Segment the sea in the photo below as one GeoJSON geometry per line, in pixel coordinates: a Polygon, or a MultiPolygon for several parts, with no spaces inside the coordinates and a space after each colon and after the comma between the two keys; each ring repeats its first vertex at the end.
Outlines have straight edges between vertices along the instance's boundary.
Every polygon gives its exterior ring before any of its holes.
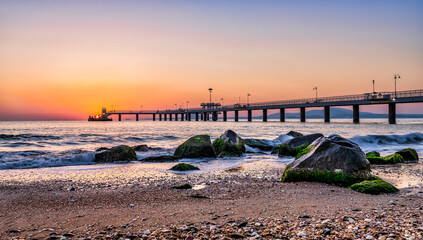
{"type": "MultiPolygon", "coordinates": [[[[80,166],[81,171],[86,167],[97,165],[94,161],[96,150],[101,147],[111,147],[124,144],[130,146],[145,144],[158,150],[143,152],[137,152],[137,158],[142,159],[149,156],[172,154],[178,145],[182,144],[186,139],[199,134],[209,134],[212,140],[217,138],[227,130],[231,129],[243,138],[265,139],[271,144],[275,145],[281,143],[274,139],[291,131],[296,131],[304,134],[321,133],[326,136],[337,134],[358,144],[364,152],[373,151],[378,151],[385,155],[410,147],[416,149],[421,159],[423,155],[423,119],[398,119],[398,123],[393,125],[387,124],[387,119],[361,119],[361,124],[354,124],[348,119],[333,119],[331,123],[323,123],[321,119],[313,119],[301,124],[298,120],[290,120],[284,123],[275,121],[263,122],[258,120],[251,122],[244,121],[236,122],[230,120],[226,122],[166,121],[152,121],[148,120],[138,121],[91,122],[85,121],[0,121],[0,172],[9,169],[24,169],[80,166]]],[[[264,161],[287,163],[293,161],[293,158],[280,158],[276,155],[266,154],[256,149],[248,148],[249,152],[244,157],[221,159],[184,159],[180,161],[201,162],[204,171],[215,171],[257,160],[264,161]]],[[[129,163],[132,164],[147,164],[140,161],[129,163]]],[[[154,163],[147,163],[154,167],[154,163]]],[[[103,168],[108,164],[101,164],[103,168]]]]}

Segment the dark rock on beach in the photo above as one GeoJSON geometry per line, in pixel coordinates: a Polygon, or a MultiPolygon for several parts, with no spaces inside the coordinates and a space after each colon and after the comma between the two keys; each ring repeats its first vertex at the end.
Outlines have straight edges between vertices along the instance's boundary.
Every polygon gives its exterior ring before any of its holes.
{"type": "Polygon", "coordinates": [[[180,163],[176,165],[171,168],[170,170],[177,171],[185,171],[196,170],[200,170],[199,168],[194,166],[190,164],[182,163],[180,163]]]}
{"type": "Polygon", "coordinates": [[[95,150],[97,152],[102,151],[110,149],[106,147],[101,147],[95,150]]]}
{"type": "Polygon", "coordinates": [[[346,174],[357,174],[365,176],[370,175],[370,164],[366,158],[364,153],[358,145],[338,135],[330,135],[332,136],[320,138],[311,144],[311,145],[315,146],[313,150],[296,160],[292,164],[292,170],[297,169],[309,169],[327,171],[335,172],[336,171],[341,171],[346,174]]]}
{"type": "Polygon", "coordinates": [[[271,151],[273,147],[272,145],[268,144],[266,140],[260,139],[244,139],[245,144],[253,148],[255,148],[259,149],[263,151],[271,151]]]}
{"type": "Polygon", "coordinates": [[[300,137],[305,136],[303,134],[295,131],[291,131],[286,134],[287,135],[291,136],[295,138],[297,137],[300,137]]]}
{"type": "Polygon", "coordinates": [[[395,153],[401,155],[405,161],[418,161],[419,159],[418,155],[415,149],[409,148],[408,148],[397,152],[395,153]]]}
{"type": "Polygon", "coordinates": [[[114,162],[123,162],[136,161],[137,157],[135,151],[130,147],[125,145],[121,145],[109,149],[105,151],[96,154],[95,157],[95,162],[107,163],[114,162]]]}
{"type": "Polygon", "coordinates": [[[330,135],[332,136],[319,138],[311,144],[312,148],[309,152],[297,159],[286,167],[282,177],[282,182],[291,182],[304,181],[321,182],[346,187],[365,180],[374,180],[378,179],[370,174],[370,163],[366,158],[364,152],[360,149],[358,145],[338,135],[330,135]]]}
{"type": "Polygon", "coordinates": [[[206,135],[197,135],[193,137],[192,137],[179,146],[177,148],[175,151],[174,156],[180,158],[216,158],[216,154],[213,148],[210,138],[210,136],[206,135]]]}
{"type": "Polygon", "coordinates": [[[317,134],[312,134],[308,135],[295,137],[292,139],[287,141],[286,144],[291,148],[293,148],[301,146],[305,144],[309,145],[310,144],[317,139],[321,137],[323,137],[323,135],[319,133],[315,133],[317,134]]]}
{"type": "Polygon", "coordinates": [[[234,131],[230,130],[228,130],[218,138],[213,141],[213,148],[218,157],[237,157],[242,156],[245,152],[245,144],[243,139],[237,135],[234,131]]]}
{"type": "Polygon", "coordinates": [[[171,155],[161,155],[159,156],[152,156],[141,159],[140,161],[145,162],[171,162],[179,160],[181,158],[171,155]]]}

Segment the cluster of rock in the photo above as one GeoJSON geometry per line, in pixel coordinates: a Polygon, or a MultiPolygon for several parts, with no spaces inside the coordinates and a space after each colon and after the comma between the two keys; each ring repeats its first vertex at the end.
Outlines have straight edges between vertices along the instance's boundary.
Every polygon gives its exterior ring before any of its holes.
{"type": "MultiPolygon", "coordinates": [[[[326,183],[350,188],[359,192],[375,194],[397,192],[396,188],[390,184],[371,174],[370,164],[398,163],[414,161],[418,161],[418,156],[416,151],[410,148],[402,150],[382,158],[378,152],[370,152],[365,154],[357,144],[338,135],[331,135],[326,137],[319,133],[306,135],[292,131],[272,141],[260,139],[242,139],[233,130],[228,130],[212,142],[209,135],[197,135],[190,138],[177,147],[173,155],[154,156],[141,159],[141,161],[150,162],[176,161],[185,158],[207,158],[240,157],[246,152],[246,146],[278,154],[279,157],[292,156],[296,159],[285,168],[281,181],[286,182],[309,181],[326,183]]],[[[95,162],[137,161],[135,151],[148,151],[153,149],[144,144],[132,148],[124,145],[105,150],[95,155],[95,162]]],[[[191,164],[180,163],[169,170],[179,171],[200,170],[191,164]]]]}
{"type": "Polygon", "coordinates": [[[373,164],[386,164],[407,163],[411,163],[418,162],[419,158],[417,153],[415,149],[409,148],[407,148],[390,155],[383,157],[381,156],[379,152],[374,151],[366,153],[366,157],[372,165],[373,164]]]}

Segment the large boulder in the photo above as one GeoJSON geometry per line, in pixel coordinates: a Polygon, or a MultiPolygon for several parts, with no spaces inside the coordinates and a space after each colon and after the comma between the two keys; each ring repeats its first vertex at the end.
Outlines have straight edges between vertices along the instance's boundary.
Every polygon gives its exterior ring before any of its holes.
{"type": "Polygon", "coordinates": [[[232,130],[228,130],[218,138],[213,141],[213,148],[218,157],[237,157],[242,156],[245,152],[246,150],[244,140],[240,137],[233,131],[232,130]]]}
{"type": "Polygon", "coordinates": [[[105,163],[116,162],[123,162],[136,161],[137,157],[135,152],[131,147],[124,145],[120,145],[96,154],[95,157],[95,162],[105,163]]]}
{"type": "Polygon", "coordinates": [[[311,144],[312,142],[321,137],[323,137],[323,135],[319,133],[315,133],[317,134],[312,134],[303,136],[295,137],[290,140],[286,141],[285,144],[286,144],[291,148],[295,148],[306,144],[307,145],[311,144]]]}
{"type": "Polygon", "coordinates": [[[415,149],[409,148],[408,148],[397,152],[395,153],[401,155],[405,161],[418,161],[419,159],[418,155],[415,149]]]}
{"type": "Polygon", "coordinates": [[[370,173],[370,164],[365,155],[358,145],[338,135],[332,135],[328,137],[322,137],[316,140],[311,144],[308,152],[287,166],[281,181],[287,182],[298,181],[314,181],[331,183],[343,186],[347,186],[364,180],[375,179],[370,173]]]}
{"type": "Polygon", "coordinates": [[[269,142],[268,140],[260,139],[244,139],[245,144],[253,148],[255,148],[259,149],[263,151],[271,151],[273,147],[273,145],[269,144],[269,142]]]}
{"type": "Polygon", "coordinates": [[[177,148],[175,151],[174,156],[180,158],[216,158],[216,154],[213,149],[212,142],[211,144],[210,136],[206,135],[197,135],[193,137],[192,137],[179,146],[177,148]]]}

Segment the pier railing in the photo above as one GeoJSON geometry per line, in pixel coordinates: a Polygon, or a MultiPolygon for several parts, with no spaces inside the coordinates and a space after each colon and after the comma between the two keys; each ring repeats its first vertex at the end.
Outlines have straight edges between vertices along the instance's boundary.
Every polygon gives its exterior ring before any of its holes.
{"type": "Polygon", "coordinates": [[[108,111],[108,114],[143,114],[166,113],[183,113],[190,112],[213,111],[235,110],[237,109],[241,110],[251,108],[271,108],[271,107],[295,105],[310,104],[319,105],[319,103],[336,103],[360,101],[380,101],[387,100],[394,101],[396,97],[397,99],[404,98],[423,97],[423,89],[419,90],[414,90],[391,92],[381,92],[369,93],[350,95],[327,97],[309,98],[288,100],[268,101],[264,102],[248,103],[240,103],[228,105],[225,105],[215,109],[197,108],[184,108],[160,110],[116,110],[108,111]]]}

